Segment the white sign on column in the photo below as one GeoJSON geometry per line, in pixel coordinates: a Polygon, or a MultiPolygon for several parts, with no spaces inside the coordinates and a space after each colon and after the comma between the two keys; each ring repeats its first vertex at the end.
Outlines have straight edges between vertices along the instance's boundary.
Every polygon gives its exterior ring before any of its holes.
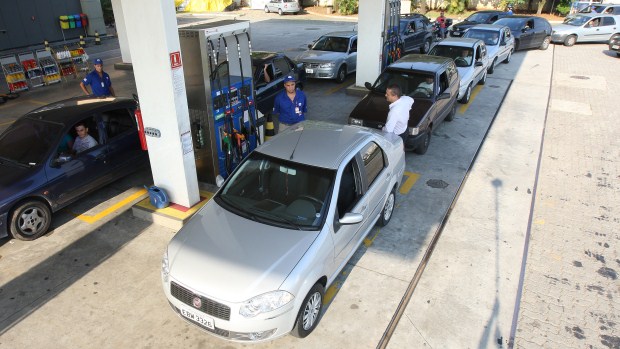
{"type": "Polygon", "coordinates": [[[160,137],[147,137],[147,141],[154,184],[167,192],[172,202],[189,208],[199,201],[198,183],[190,129],[189,115],[174,3],[173,1],[131,0],[121,0],[125,25],[143,118],[144,126],[159,130],[160,137]]]}

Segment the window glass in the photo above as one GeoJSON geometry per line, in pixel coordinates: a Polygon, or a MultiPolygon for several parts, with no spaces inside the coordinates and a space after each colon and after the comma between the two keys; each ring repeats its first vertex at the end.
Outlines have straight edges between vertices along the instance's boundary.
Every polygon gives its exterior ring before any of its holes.
{"type": "Polygon", "coordinates": [[[281,58],[276,58],[278,59],[274,59],[273,64],[275,68],[276,74],[276,78],[278,78],[283,75],[288,75],[291,67],[289,65],[285,60],[281,58]]]}
{"type": "Polygon", "coordinates": [[[102,118],[103,124],[106,130],[108,140],[112,139],[117,136],[127,131],[137,129],[134,118],[129,109],[117,109],[102,113],[102,118]]]}
{"type": "Polygon", "coordinates": [[[53,143],[58,142],[62,129],[61,125],[26,118],[22,118],[13,123],[0,137],[0,161],[4,161],[13,162],[24,165],[35,165],[43,161],[51,148],[53,143]]]}
{"type": "Polygon", "coordinates": [[[360,192],[358,188],[355,171],[354,170],[354,163],[355,159],[353,159],[344,168],[338,193],[337,210],[339,218],[341,218],[354,207],[360,196],[360,192]]]}
{"type": "Polygon", "coordinates": [[[605,26],[610,26],[615,25],[615,22],[613,17],[603,17],[602,25],[605,26]]]}
{"type": "Polygon", "coordinates": [[[378,176],[385,166],[385,162],[383,152],[381,148],[374,142],[370,142],[360,153],[363,161],[365,173],[368,181],[369,188],[378,176]]]}

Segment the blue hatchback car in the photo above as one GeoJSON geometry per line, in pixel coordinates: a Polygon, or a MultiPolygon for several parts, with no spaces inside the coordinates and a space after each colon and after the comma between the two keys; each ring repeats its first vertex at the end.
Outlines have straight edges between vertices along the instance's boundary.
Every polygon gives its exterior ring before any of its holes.
{"type": "Polygon", "coordinates": [[[128,98],[105,98],[77,97],[50,104],[31,111],[14,122],[0,137],[0,238],[10,236],[22,240],[33,240],[45,234],[50,226],[52,214],[88,193],[124,176],[149,163],[147,153],[141,147],[134,112],[138,106],[135,100],[128,98]],[[77,136],[76,128],[83,132],[85,128],[97,144],[79,153],[72,150],[72,144],[77,136]]]}

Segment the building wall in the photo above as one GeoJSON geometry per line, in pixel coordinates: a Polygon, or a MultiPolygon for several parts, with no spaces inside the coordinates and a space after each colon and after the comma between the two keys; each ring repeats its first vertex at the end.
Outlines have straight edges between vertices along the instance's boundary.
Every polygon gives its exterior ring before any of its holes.
{"type": "MultiPolygon", "coordinates": [[[[64,15],[75,15],[83,12],[79,0],[1,0],[0,13],[0,51],[5,50],[42,44],[45,39],[50,42],[63,41],[63,32],[60,27],[59,20],[59,16],[64,15]]],[[[69,39],[79,38],[79,35],[84,35],[84,28],[76,28],[64,30],[64,38],[69,39]]]]}

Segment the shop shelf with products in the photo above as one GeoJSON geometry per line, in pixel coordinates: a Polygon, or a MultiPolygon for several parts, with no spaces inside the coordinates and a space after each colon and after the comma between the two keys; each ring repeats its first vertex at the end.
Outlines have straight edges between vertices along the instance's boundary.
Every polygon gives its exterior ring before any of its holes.
{"type": "Polygon", "coordinates": [[[73,75],[74,79],[77,75],[77,67],[76,67],[70,51],[67,46],[61,46],[57,47],[52,47],[52,53],[60,72],[61,76],[65,78],[65,80],[67,76],[73,75]]]}
{"type": "Polygon", "coordinates": [[[82,47],[77,43],[71,44],[67,46],[70,53],[71,58],[73,61],[75,67],[78,72],[85,72],[89,70],[88,55],[82,47]]]}
{"type": "Polygon", "coordinates": [[[8,88],[11,93],[19,91],[27,90],[29,88],[27,83],[26,74],[21,66],[18,61],[15,55],[8,55],[0,57],[0,64],[6,80],[8,88]]]}
{"type": "Polygon", "coordinates": [[[43,70],[40,66],[35,57],[33,52],[25,52],[17,54],[22,67],[25,72],[26,76],[30,81],[30,87],[38,87],[44,85],[43,79],[44,75],[43,70]]]}
{"type": "Polygon", "coordinates": [[[55,60],[50,52],[44,49],[35,51],[39,65],[43,71],[43,82],[48,85],[62,81],[61,80],[60,70],[55,60]]]}

